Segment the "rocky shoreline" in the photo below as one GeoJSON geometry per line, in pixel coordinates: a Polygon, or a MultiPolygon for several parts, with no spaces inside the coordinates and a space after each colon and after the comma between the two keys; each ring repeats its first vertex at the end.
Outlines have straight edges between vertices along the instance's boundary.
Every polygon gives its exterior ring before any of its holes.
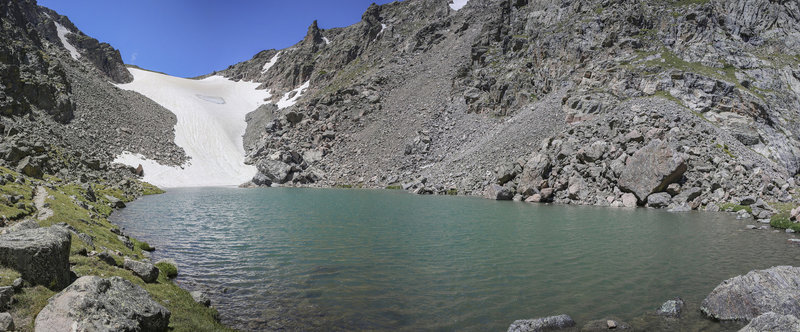
{"type": "MultiPolygon", "coordinates": [[[[745,324],[739,332],[790,332],[800,330],[800,300],[800,267],[778,266],[767,269],[752,271],[745,275],[737,276],[722,282],[701,302],[700,310],[706,319],[719,322],[729,322],[745,324]]],[[[642,330],[654,329],[661,330],[672,330],[678,327],[685,312],[686,303],[680,298],[665,301],[661,306],[648,315],[650,321],[648,327],[636,326],[611,318],[605,318],[588,322],[579,329],[576,323],[570,316],[565,314],[540,318],[519,320],[513,322],[508,328],[508,332],[530,332],[562,330],[567,331],[642,330]]]]}

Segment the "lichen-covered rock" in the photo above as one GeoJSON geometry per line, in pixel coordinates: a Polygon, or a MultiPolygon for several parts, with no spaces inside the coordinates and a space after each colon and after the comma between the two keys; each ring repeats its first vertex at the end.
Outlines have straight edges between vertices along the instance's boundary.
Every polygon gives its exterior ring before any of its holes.
{"type": "Polygon", "coordinates": [[[569,316],[563,313],[562,315],[552,316],[541,318],[521,320],[514,321],[508,328],[508,332],[534,332],[555,330],[567,328],[576,326],[574,320],[569,316]]]}
{"type": "Polygon", "coordinates": [[[144,282],[151,283],[157,280],[159,274],[159,270],[152,264],[145,262],[138,261],[125,258],[123,267],[128,270],[132,271],[134,275],[139,276],[144,282]]]}
{"type": "Polygon", "coordinates": [[[632,156],[628,158],[619,180],[618,185],[622,190],[634,193],[640,201],[645,201],[651,193],[660,192],[666,189],[668,185],[679,180],[688,167],[681,156],[665,142],[655,138],[651,142],[635,152],[632,156]]]}
{"type": "Polygon", "coordinates": [[[767,312],[757,317],[751,321],[743,328],[738,331],[741,332],[795,332],[800,331],[800,319],[791,315],[783,315],[772,312],[767,312]]]}
{"type": "Polygon", "coordinates": [[[7,234],[0,235],[0,265],[12,268],[20,272],[22,278],[33,284],[42,285],[54,289],[61,289],[69,284],[70,280],[69,265],[69,252],[71,241],[70,233],[63,228],[55,226],[46,228],[29,229],[7,234]]]}
{"type": "Polygon", "coordinates": [[[705,315],[718,320],[751,320],[762,314],[772,311],[778,314],[800,316],[800,267],[780,266],[762,270],[753,271],[724,281],[719,285],[702,301],[701,310],[705,315]]]}
{"type": "Polygon", "coordinates": [[[144,289],[130,282],[119,277],[114,277],[107,279],[94,276],[86,276],[78,279],[71,285],[51,298],[46,306],[37,316],[35,322],[36,332],[87,331],[167,331],[171,313],[164,307],[152,299],[144,289]]]}

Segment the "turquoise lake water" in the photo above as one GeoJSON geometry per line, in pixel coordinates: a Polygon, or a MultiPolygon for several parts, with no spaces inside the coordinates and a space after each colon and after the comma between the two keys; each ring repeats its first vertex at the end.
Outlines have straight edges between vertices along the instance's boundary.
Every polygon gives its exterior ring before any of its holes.
{"type": "Polygon", "coordinates": [[[700,301],[721,281],[754,269],[800,264],[800,249],[787,243],[788,234],[744,229],[755,220],[741,221],[726,213],[672,213],[656,210],[565,206],[493,201],[467,197],[421,196],[387,190],[307,189],[285,188],[246,189],[230,188],[173,189],[162,195],[147,196],[114,213],[111,219],[130,235],[155,245],[154,259],[168,257],[176,260],[180,269],[179,283],[187,288],[207,290],[226,324],[245,330],[445,330],[504,331],[513,320],[567,313],[581,326],[588,321],[613,316],[642,329],[707,330],[735,330],[742,325],[716,323],[703,319],[698,312],[700,301]],[[666,320],[651,314],[661,303],[678,295],[686,300],[688,308],[682,320],[666,320]]]}

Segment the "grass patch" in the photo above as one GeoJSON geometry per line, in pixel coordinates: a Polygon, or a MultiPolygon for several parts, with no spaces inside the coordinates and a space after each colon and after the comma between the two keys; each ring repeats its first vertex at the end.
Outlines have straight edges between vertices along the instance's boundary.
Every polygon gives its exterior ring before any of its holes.
{"type": "Polygon", "coordinates": [[[171,279],[177,277],[178,273],[178,270],[176,266],[170,263],[166,262],[160,262],[154,265],[160,270],[161,274],[162,272],[167,278],[171,279]]]}
{"type": "MultiPolygon", "coordinates": [[[[33,214],[36,211],[33,203],[34,190],[30,185],[13,182],[8,182],[0,187],[0,216],[4,216],[8,219],[13,220],[18,220],[33,214]]],[[[18,179],[21,175],[6,168],[0,166],[0,175],[4,176],[8,173],[18,179]]]]}
{"type": "Polygon", "coordinates": [[[450,188],[452,189],[448,189],[446,193],[448,194],[446,195],[458,195],[458,190],[454,188],[450,188]]]}
{"type": "Polygon", "coordinates": [[[730,157],[734,159],[738,158],[730,151],[728,146],[725,143],[724,145],[716,143],[715,146],[716,147],[720,149],[724,152],[730,157]]]}
{"type": "Polygon", "coordinates": [[[334,187],[344,189],[349,189],[353,188],[353,185],[347,184],[338,184],[334,187]]]}
{"type": "Polygon", "coordinates": [[[400,185],[389,185],[385,187],[387,188],[385,189],[394,190],[402,190],[402,186],[400,185]]]}
{"type": "Polygon", "coordinates": [[[800,223],[796,223],[790,220],[790,211],[796,206],[792,203],[783,203],[775,202],[770,204],[770,206],[778,210],[778,213],[772,216],[770,220],[770,226],[775,228],[786,229],[791,229],[797,232],[800,232],[800,223]]]}
{"type": "Polygon", "coordinates": [[[752,210],[750,206],[740,205],[733,203],[725,203],[720,206],[720,210],[732,212],[737,212],[742,210],[747,211],[747,212],[752,214],[752,210]]]}
{"type": "Polygon", "coordinates": [[[8,268],[4,268],[0,267],[0,287],[12,286],[13,281],[21,276],[21,274],[15,270],[8,268]]]}
{"type": "Polygon", "coordinates": [[[215,309],[206,307],[194,301],[188,291],[182,289],[168,278],[165,273],[160,273],[156,283],[145,283],[129,271],[121,268],[111,266],[95,258],[80,256],[73,256],[69,258],[74,267],[74,272],[80,276],[93,275],[105,277],[119,276],[147,290],[153,299],[165,306],[171,312],[170,325],[171,331],[233,331],[219,323],[217,319],[219,314],[215,309]]]}
{"type": "Polygon", "coordinates": [[[152,195],[161,194],[165,193],[165,191],[147,182],[141,182],[143,189],[142,195],[152,195]]]}
{"type": "Polygon", "coordinates": [[[18,331],[32,331],[35,317],[47,304],[49,298],[55,295],[55,292],[43,286],[39,285],[34,287],[26,287],[19,293],[14,296],[16,303],[12,305],[9,311],[12,315],[18,317],[14,322],[18,331]]]}

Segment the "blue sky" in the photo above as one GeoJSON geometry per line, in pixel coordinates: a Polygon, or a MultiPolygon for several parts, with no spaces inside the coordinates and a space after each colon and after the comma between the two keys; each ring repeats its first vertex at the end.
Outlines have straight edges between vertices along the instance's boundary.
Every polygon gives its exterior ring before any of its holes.
{"type": "Polygon", "coordinates": [[[259,51],[274,48],[279,49],[289,47],[302,39],[312,21],[316,19],[320,27],[324,29],[351,25],[359,21],[363,12],[373,2],[380,4],[392,2],[387,0],[268,0],[262,1],[228,0],[39,0],[38,3],[69,17],[72,22],[86,34],[120,49],[124,62],[182,77],[193,77],[223,69],[232,64],[249,59],[259,51]]]}

